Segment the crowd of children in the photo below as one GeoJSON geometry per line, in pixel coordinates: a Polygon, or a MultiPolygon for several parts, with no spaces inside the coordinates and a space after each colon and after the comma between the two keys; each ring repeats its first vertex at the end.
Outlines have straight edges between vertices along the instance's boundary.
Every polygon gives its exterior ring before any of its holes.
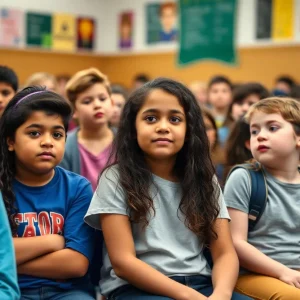
{"type": "Polygon", "coordinates": [[[95,289],[104,299],[129,300],[205,299],[216,300],[295,300],[300,299],[300,179],[299,166],[300,144],[300,104],[299,87],[293,79],[285,76],[276,79],[274,89],[269,91],[259,83],[251,82],[235,85],[225,76],[215,76],[207,84],[195,81],[188,87],[177,81],[166,78],[149,79],[144,73],[136,76],[131,93],[119,84],[110,84],[108,77],[93,67],[58,79],[47,73],[35,73],[20,89],[17,75],[10,67],[0,66],[0,292],[0,299],[43,300],[96,299],[95,289]],[[255,191],[248,168],[262,175],[259,187],[267,194],[264,205],[253,210],[252,195],[255,191]],[[233,166],[248,163],[230,172],[233,166]]]}

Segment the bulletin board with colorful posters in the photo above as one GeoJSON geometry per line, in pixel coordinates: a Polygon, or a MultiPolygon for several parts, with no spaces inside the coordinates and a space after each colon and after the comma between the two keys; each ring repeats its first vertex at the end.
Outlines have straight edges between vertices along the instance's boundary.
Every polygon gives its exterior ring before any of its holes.
{"type": "Polygon", "coordinates": [[[177,15],[177,4],[174,2],[168,1],[161,3],[151,3],[146,5],[146,30],[147,44],[162,43],[166,43],[178,40],[177,15]]]}
{"type": "Polygon", "coordinates": [[[52,44],[52,17],[50,14],[46,14],[34,13],[28,12],[26,15],[26,45],[30,47],[34,46],[36,47],[47,48],[51,48],[52,44]]]}
{"type": "Polygon", "coordinates": [[[127,11],[125,12],[121,12],[119,16],[119,40],[118,45],[120,49],[128,49],[132,48],[133,44],[133,30],[134,26],[133,25],[134,19],[134,15],[132,11],[127,11]]]}
{"type": "Polygon", "coordinates": [[[87,50],[89,51],[94,49],[95,37],[95,20],[91,18],[90,18],[81,17],[77,18],[77,49],[80,50],[87,50]]]}
{"type": "Polygon", "coordinates": [[[24,15],[23,11],[16,9],[1,8],[0,11],[0,45],[8,47],[18,47],[22,46],[24,39],[24,15]]]}
{"type": "Polygon", "coordinates": [[[52,31],[52,49],[56,50],[65,51],[71,51],[69,52],[75,51],[76,47],[76,40],[77,36],[76,27],[76,20],[74,16],[73,15],[65,14],[54,14],[53,16],[52,31]]]}

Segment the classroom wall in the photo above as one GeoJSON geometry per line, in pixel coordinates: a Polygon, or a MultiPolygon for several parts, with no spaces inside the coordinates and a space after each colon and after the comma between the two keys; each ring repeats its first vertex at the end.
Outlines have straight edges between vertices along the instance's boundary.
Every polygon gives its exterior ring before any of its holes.
{"type": "Polygon", "coordinates": [[[129,87],[131,84],[131,80],[134,75],[139,72],[144,72],[153,78],[159,76],[165,76],[175,78],[187,84],[194,80],[202,80],[207,81],[212,76],[218,74],[223,74],[228,76],[235,82],[258,81],[270,88],[272,87],[275,78],[279,75],[284,74],[288,74],[292,76],[300,83],[300,76],[299,69],[300,63],[300,46],[261,47],[245,48],[238,49],[239,65],[234,67],[215,62],[205,62],[197,63],[187,67],[181,68],[176,66],[176,53],[145,54],[117,56],[106,56],[102,61],[103,71],[108,74],[111,81],[121,83],[129,87]]]}
{"type": "Polygon", "coordinates": [[[55,75],[64,74],[72,75],[76,72],[86,68],[93,67],[103,69],[102,61],[104,60],[101,57],[97,56],[74,54],[59,53],[35,51],[33,50],[29,51],[21,50],[11,50],[0,49],[0,64],[7,65],[16,71],[19,77],[20,84],[24,84],[28,77],[35,72],[48,72],[55,75]]]}
{"type": "MultiPolygon", "coordinates": [[[[107,8],[109,13],[106,17],[105,21],[106,27],[109,33],[102,36],[103,43],[99,49],[101,54],[133,54],[166,52],[175,51],[179,45],[176,42],[166,43],[160,43],[152,45],[147,45],[146,40],[146,29],[147,25],[146,12],[145,8],[147,4],[152,3],[164,2],[167,0],[108,0],[109,4],[107,8]],[[134,17],[133,48],[131,51],[118,49],[118,36],[119,32],[117,27],[120,13],[125,11],[134,11],[134,17]]],[[[294,28],[295,35],[293,40],[281,41],[277,41],[276,42],[267,39],[261,40],[257,40],[255,36],[256,30],[256,8],[257,0],[237,0],[236,41],[237,47],[263,47],[273,45],[289,45],[300,44],[300,0],[293,0],[295,9],[294,28]]]]}
{"type": "MultiPolygon", "coordinates": [[[[49,51],[0,49],[0,64],[6,64],[15,69],[19,75],[21,84],[34,72],[45,71],[55,74],[67,73],[71,75],[81,69],[93,66],[108,74],[111,82],[118,82],[130,87],[132,78],[137,72],[145,72],[153,78],[157,76],[166,76],[176,78],[186,83],[196,80],[208,80],[213,74],[226,74],[235,81],[246,81],[251,80],[260,81],[270,88],[275,77],[280,74],[289,74],[300,82],[300,74],[296,71],[300,63],[300,18],[295,18],[295,37],[293,41],[279,42],[264,41],[256,42],[255,37],[255,6],[256,0],[239,0],[238,12],[237,41],[239,61],[238,66],[229,66],[224,64],[209,61],[196,63],[186,67],[178,67],[176,61],[176,50],[178,45],[174,43],[163,45],[154,45],[150,47],[145,44],[145,4],[151,2],[157,2],[157,0],[57,0],[48,1],[32,0],[28,1],[20,0],[1,0],[1,7],[17,7],[28,10],[47,12],[68,12],[74,14],[90,16],[97,19],[97,34],[96,53],[90,55],[85,54],[60,53],[49,51]],[[122,52],[117,49],[118,39],[118,17],[120,12],[126,10],[135,10],[134,50],[130,52],[122,52]]],[[[296,15],[300,16],[300,0],[294,0],[296,4],[296,15]]]]}

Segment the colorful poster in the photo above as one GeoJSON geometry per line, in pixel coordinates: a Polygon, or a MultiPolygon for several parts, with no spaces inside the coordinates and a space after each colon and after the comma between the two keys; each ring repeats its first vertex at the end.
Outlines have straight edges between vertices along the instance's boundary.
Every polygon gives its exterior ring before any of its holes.
{"type": "Polygon", "coordinates": [[[9,9],[3,8],[1,9],[0,10],[0,45],[2,46],[15,47],[19,47],[22,45],[24,38],[24,34],[23,30],[24,26],[24,14],[22,11],[15,9],[9,9]]]}
{"type": "Polygon", "coordinates": [[[122,12],[119,16],[119,48],[122,49],[128,49],[132,48],[133,44],[133,40],[132,42],[133,36],[133,12],[122,12]]]}
{"type": "Polygon", "coordinates": [[[76,19],[73,15],[65,14],[54,14],[53,16],[52,31],[52,47],[54,50],[67,51],[75,51],[76,45],[76,39],[77,35],[76,28],[76,19]]]}
{"type": "Polygon", "coordinates": [[[176,41],[178,37],[177,20],[177,6],[175,2],[168,2],[170,1],[162,3],[151,3],[146,6],[146,17],[147,25],[146,23],[147,33],[147,44],[160,43],[164,43],[169,42],[176,41]]]}
{"type": "Polygon", "coordinates": [[[273,0],[273,7],[272,22],[273,20],[272,35],[273,39],[278,40],[288,39],[292,39],[294,36],[294,0],[273,0]]]}
{"type": "Polygon", "coordinates": [[[88,18],[81,17],[77,18],[77,49],[80,50],[93,50],[94,48],[95,34],[95,20],[91,18],[88,18]]]}
{"type": "Polygon", "coordinates": [[[52,44],[52,34],[51,36],[52,28],[52,16],[48,14],[30,13],[29,11],[26,15],[26,44],[29,46],[36,46],[46,48],[50,48],[52,44]]]}
{"type": "Polygon", "coordinates": [[[225,62],[229,64],[236,64],[237,60],[235,40],[235,28],[237,12],[237,0],[228,0],[224,1],[216,0],[197,1],[193,0],[179,0],[180,8],[180,28],[181,32],[180,37],[180,43],[178,59],[178,64],[183,65],[201,60],[215,60],[225,62]]]}

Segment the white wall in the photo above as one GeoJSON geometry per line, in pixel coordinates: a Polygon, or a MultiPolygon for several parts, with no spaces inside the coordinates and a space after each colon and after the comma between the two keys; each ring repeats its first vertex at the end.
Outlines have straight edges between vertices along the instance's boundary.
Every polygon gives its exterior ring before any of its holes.
{"type": "MultiPolygon", "coordinates": [[[[150,46],[146,44],[146,14],[145,7],[147,3],[152,3],[163,2],[166,0],[110,0],[105,3],[109,13],[106,17],[105,24],[108,30],[109,34],[104,34],[102,37],[103,44],[100,48],[103,54],[137,53],[170,51],[174,50],[178,47],[177,43],[152,45],[150,46]],[[135,23],[133,40],[134,46],[133,51],[123,50],[121,53],[118,47],[118,30],[117,26],[119,13],[124,10],[130,10],[134,11],[134,23],[135,23]]],[[[236,31],[237,41],[237,47],[262,46],[273,45],[296,44],[300,44],[300,0],[295,0],[295,37],[293,41],[277,42],[275,43],[269,40],[263,40],[257,41],[255,37],[256,0],[238,0],[238,11],[236,31]]]]}
{"type": "MultiPolygon", "coordinates": [[[[146,23],[145,4],[153,2],[163,2],[166,0],[26,0],[0,0],[0,7],[9,7],[40,12],[59,12],[85,16],[93,17],[97,20],[96,37],[96,52],[100,54],[115,55],[127,53],[166,52],[177,50],[178,45],[174,42],[168,44],[146,45],[146,23]],[[125,10],[132,10],[134,13],[134,34],[133,39],[134,47],[131,51],[126,50],[120,51],[118,48],[118,31],[119,13],[125,10]]],[[[275,43],[268,40],[262,40],[258,42],[255,38],[255,22],[256,0],[238,0],[238,12],[236,32],[238,47],[261,46],[271,45],[300,44],[300,0],[295,0],[295,37],[293,41],[279,42],[275,43]]]]}

